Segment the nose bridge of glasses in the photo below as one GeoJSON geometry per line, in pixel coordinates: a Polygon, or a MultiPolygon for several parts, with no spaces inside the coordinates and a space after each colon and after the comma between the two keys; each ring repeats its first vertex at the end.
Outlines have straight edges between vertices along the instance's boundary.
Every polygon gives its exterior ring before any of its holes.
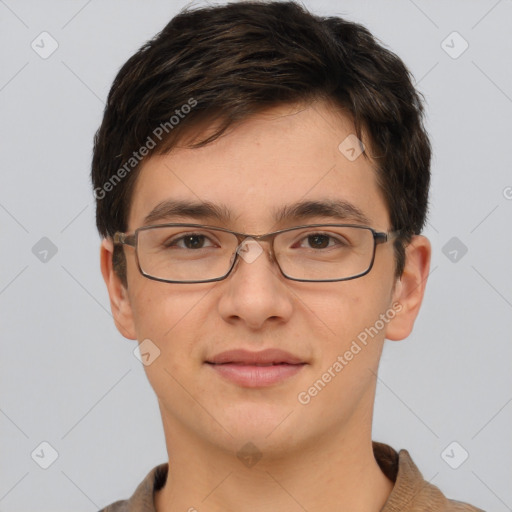
{"type": "Polygon", "coordinates": [[[264,252],[268,252],[271,261],[276,262],[273,247],[273,243],[275,235],[274,233],[259,235],[255,235],[236,233],[238,244],[236,250],[236,254],[238,255],[248,263],[252,263],[254,261],[264,252]],[[262,245],[262,243],[268,244],[267,251],[262,245]]]}

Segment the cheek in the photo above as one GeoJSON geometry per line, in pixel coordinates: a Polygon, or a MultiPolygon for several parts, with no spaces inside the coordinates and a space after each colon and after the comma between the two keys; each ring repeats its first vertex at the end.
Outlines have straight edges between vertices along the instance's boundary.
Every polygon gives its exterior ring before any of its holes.
{"type": "Polygon", "coordinates": [[[179,285],[154,281],[143,276],[139,273],[134,256],[127,261],[128,283],[128,293],[137,337],[139,341],[149,338],[163,348],[167,343],[166,339],[172,339],[171,333],[175,326],[178,326],[180,319],[185,317],[188,311],[193,308],[193,296],[190,289],[184,288],[179,285]]]}
{"type": "Polygon", "coordinates": [[[312,377],[302,391],[320,408],[329,403],[338,403],[340,408],[332,412],[333,417],[346,415],[363,395],[368,392],[374,384],[384,340],[386,323],[381,317],[389,308],[388,299],[389,291],[382,280],[366,278],[340,283],[330,290],[324,290],[322,294],[312,306],[313,313],[310,318],[318,317],[317,325],[321,326],[324,336],[318,336],[316,353],[317,358],[312,377]]]}
{"type": "Polygon", "coordinates": [[[387,307],[387,295],[381,283],[371,283],[362,279],[352,281],[342,282],[329,289],[324,289],[315,302],[310,302],[313,313],[324,327],[329,339],[339,348],[350,342],[368,327],[372,326],[387,307]]]}
{"type": "MultiPolygon", "coordinates": [[[[148,284],[144,283],[134,294],[133,311],[138,341],[146,344],[157,356],[148,364],[144,364],[144,369],[150,383],[158,397],[167,404],[172,396],[177,397],[183,394],[183,387],[190,389],[190,380],[200,368],[202,360],[200,356],[200,346],[197,342],[199,326],[203,324],[203,297],[205,292],[201,293],[189,289],[181,292],[175,289],[168,289],[174,285],[147,280],[148,284]]],[[[141,354],[145,351],[140,344],[141,354]]]]}
{"type": "Polygon", "coordinates": [[[389,293],[386,280],[381,278],[371,279],[369,275],[357,280],[343,282],[323,291],[311,308],[314,313],[310,318],[319,317],[317,324],[323,335],[318,336],[316,352],[317,358],[314,370],[314,378],[307,386],[314,385],[315,379],[331,382],[322,393],[322,398],[316,402],[325,404],[330,400],[343,401],[346,408],[358,397],[362,396],[374,382],[374,376],[377,372],[387,325],[380,317],[389,309],[388,297],[389,293]]]}
{"type": "Polygon", "coordinates": [[[181,292],[171,288],[176,285],[147,280],[147,283],[142,284],[136,291],[133,298],[132,306],[138,339],[153,338],[165,346],[172,344],[178,332],[183,336],[180,330],[194,314],[201,299],[199,294],[188,291],[181,292]]]}
{"type": "Polygon", "coordinates": [[[137,281],[132,292],[132,309],[137,337],[139,341],[149,339],[156,344],[160,352],[160,363],[164,362],[166,367],[171,371],[183,372],[183,369],[198,366],[202,362],[204,354],[204,344],[199,343],[212,329],[211,315],[214,308],[211,301],[212,284],[206,284],[182,285],[152,281],[141,276],[141,280],[137,281]]]}

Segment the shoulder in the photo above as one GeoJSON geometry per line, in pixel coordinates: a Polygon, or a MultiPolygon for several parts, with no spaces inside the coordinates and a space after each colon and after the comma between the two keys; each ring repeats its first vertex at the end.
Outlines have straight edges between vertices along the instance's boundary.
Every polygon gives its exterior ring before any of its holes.
{"type": "Polygon", "coordinates": [[[443,511],[448,512],[486,512],[481,509],[466,503],[454,500],[447,500],[447,503],[443,511]]]}
{"type": "Polygon", "coordinates": [[[155,491],[161,488],[165,483],[168,471],[168,463],[163,463],[153,468],[138,486],[135,491],[129,499],[119,500],[108,505],[98,512],[155,512],[154,501],[154,497],[155,491]]]}
{"type": "Polygon", "coordinates": [[[463,502],[447,498],[438,487],[425,480],[413,461],[407,450],[402,450],[398,453],[389,446],[374,442],[373,446],[375,457],[381,469],[394,483],[393,489],[384,507],[381,512],[390,512],[399,510],[403,512],[484,512],[483,510],[463,502]]]}
{"type": "Polygon", "coordinates": [[[128,505],[128,500],[119,500],[101,509],[99,512],[126,512],[129,510],[128,505]]]}

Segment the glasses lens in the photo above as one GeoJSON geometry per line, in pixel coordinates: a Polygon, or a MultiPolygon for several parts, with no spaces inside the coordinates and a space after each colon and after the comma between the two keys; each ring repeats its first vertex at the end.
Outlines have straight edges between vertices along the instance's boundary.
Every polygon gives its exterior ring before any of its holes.
{"type": "Polygon", "coordinates": [[[333,280],[350,278],[366,273],[370,267],[373,259],[374,247],[374,240],[372,231],[367,228],[353,227],[322,226],[311,228],[302,228],[281,233],[275,240],[275,251],[283,273],[289,278],[303,280],[333,280]]]}
{"type": "Polygon", "coordinates": [[[144,274],[159,279],[174,281],[200,281],[214,279],[224,276],[230,269],[238,241],[236,236],[230,233],[207,228],[199,228],[193,225],[184,225],[182,226],[159,226],[141,230],[138,234],[138,252],[139,264],[144,274]]]}
{"type": "MultiPolygon", "coordinates": [[[[158,279],[180,282],[193,282],[213,280],[224,277],[230,271],[238,245],[238,238],[234,234],[210,228],[199,227],[195,225],[183,225],[179,226],[157,226],[138,231],[138,257],[141,270],[145,275],[158,279]]],[[[327,226],[305,227],[289,230],[275,236],[274,247],[275,256],[284,275],[292,279],[311,281],[323,281],[347,279],[366,273],[370,267],[374,256],[374,240],[372,232],[369,228],[327,226]]],[[[253,261],[245,259],[249,263],[253,261]]]]}

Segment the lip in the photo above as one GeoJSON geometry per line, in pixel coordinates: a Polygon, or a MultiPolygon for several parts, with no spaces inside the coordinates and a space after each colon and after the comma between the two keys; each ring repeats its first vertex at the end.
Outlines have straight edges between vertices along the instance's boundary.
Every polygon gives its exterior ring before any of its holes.
{"type": "Polygon", "coordinates": [[[220,353],[204,362],[224,378],[244,387],[252,388],[270,386],[283,381],[297,374],[307,363],[298,357],[279,349],[271,349],[255,352],[239,349],[220,353]]]}
{"type": "Polygon", "coordinates": [[[240,349],[235,349],[223,352],[222,352],[207,360],[208,363],[221,364],[230,363],[244,365],[257,365],[278,364],[282,363],[291,364],[298,364],[306,362],[288,352],[278,349],[268,349],[257,352],[240,349]]]}

